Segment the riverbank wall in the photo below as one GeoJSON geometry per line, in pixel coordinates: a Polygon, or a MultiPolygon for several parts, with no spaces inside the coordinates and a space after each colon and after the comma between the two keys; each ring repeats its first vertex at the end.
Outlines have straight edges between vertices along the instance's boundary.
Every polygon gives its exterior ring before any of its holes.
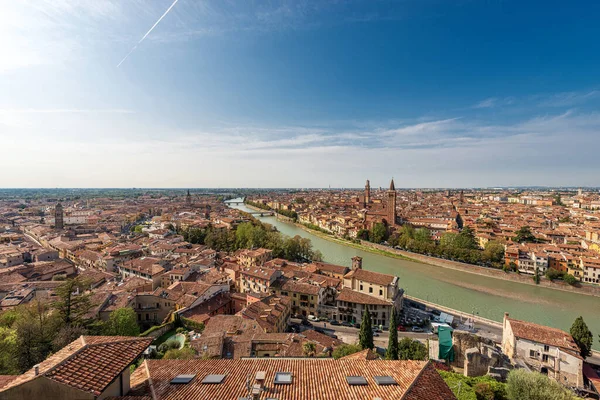
{"type": "Polygon", "coordinates": [[[361,245],[379,250],[401,255],[416,261],[428,264],[461,271],[490,277],[498,279],[508,280],[534,286],[546,287],[551,289],[560,290],[600,297],[600,287],[586,285],[572,286],[566,283],[558,281],[551,281],[541,276],[540,284],[536,284],[533,280],[533,276],[524,274],[508,273],[500,269],[491,268],[432,257],[406,251],[390,248],[391,247],[376,244],[365,241],[361,241],[361,245]]]}
{"type": "Polygon", "coordinates": [[[591,296],[600,297],[600,287],[581,284],[577,286],[572,286],[560,281],[551,281],[542,276],[539,284],[535,284],[531,275],[504,272],[500,269],[490,268],[433,257],[407,251],[395,249],[388,246],[381,245],[362,240],[358,243],[353,243],[343,239],[311,229],[296,222],[296,226],[321,238],[366,251],[373,252],[387,256],[400,258],[435,266],[446,268],[483,276],[535,286],[564,291],[591,296]]]}
{"type": "Polygon", "coordinates": [[[404,295],[404,298],[424,305],[429,308],[434,309],[453,315],[458,316],[465,320],[472,319],[477,322],[495,327],[496,328],[502,329],[502,323],[497,321],[481,317],[475,314],[471,314],[453,309],[434,303],[429,302],[421,299],[406,295],[404,295]]]}

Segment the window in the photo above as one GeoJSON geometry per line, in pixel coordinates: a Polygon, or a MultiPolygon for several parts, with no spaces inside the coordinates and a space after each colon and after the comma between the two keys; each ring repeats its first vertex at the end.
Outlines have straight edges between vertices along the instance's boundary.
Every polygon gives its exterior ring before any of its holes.
{"type": "Polygon", "coordinates": [[[362,291],[363,290],[363,286],[361,283],[360,288],[359,290],[362,291]]]}
{"type": "Polygon", "coordinates": [[[371,287],[369,287],[369,293],[373,293],[373,288],[371,287]]]}
{"type": "Polygon", "coordinates": [[[379,291],[379,295],[382,296],[383,296],[383,290],[380,289],[379,291]]]}
{"type": "Polygon", "coordinates": [[[548,345],[544,345],[544,352],[549,352],[549,346],[548,345]]]}
{"type": "Polygon", "coordinates": [[[530,358],[535,358],[536,356],[536,351],[534,350],[530,350],[530,358]]]}
{"type": "Polygon", "coordinates": [[[542,357],[542,361],[544,362],[548,362],[548,357],[549,359],[548,355],[544,354],[542,357]]]}
{"type": "Polygon", "coordinates": [[[346,376],[347,383],[352,386],[362,386],[367,385],[367,382],[365,378],[361,376],[346,376]]]}
{"type": "Polygon", "coordinates": [[[292,373],[288,372],[277,372],[275,376],[274,384],[291,384],[292,382],[292,373]]]}

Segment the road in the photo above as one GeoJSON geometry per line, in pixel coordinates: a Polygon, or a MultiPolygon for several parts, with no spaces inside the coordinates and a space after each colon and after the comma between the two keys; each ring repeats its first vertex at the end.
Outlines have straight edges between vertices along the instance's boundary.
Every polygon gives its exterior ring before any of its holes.
{"type": "MultiPolygon", "coordinates": [[[[311,322],[313,327],[319,329],[325,329],[328,334],[337,336],[341,340],[346,343],[351,344],[357,343],[360,329],[358,328],[349,327],[338,325],[332,325],[327,322],[311,322]]],[[[398,338],[409,337],[424,342],[429,338],[434,336],[436,336],[432,333],[406,332],[398,331],[398,338]]],[[[374,342],[377,347],[387,348],[389,331],[386,330],[378,334],[381,336],[374,337],[374,342]]],[[[300,324],[301,320],[292,318],[289,322],[300,324]]],[[[301,324],[302,330],[309,329],[311,327],[305,327],[301,324]]]]}

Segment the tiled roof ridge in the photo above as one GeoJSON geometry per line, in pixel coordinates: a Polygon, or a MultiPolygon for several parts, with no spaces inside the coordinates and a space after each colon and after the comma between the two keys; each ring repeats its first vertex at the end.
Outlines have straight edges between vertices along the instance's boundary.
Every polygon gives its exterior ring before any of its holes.
{"type": "MultiPolygon", "coordinates": [[[[102,345],[108,345],[118,343],[122,343],[126,342],[135,341],[147,340],[147,337],[132,337],[128,340],[124,340],[125,336],[120,336],[119,340],[103,342],[93,343],[86,343],[85,337],[91,335],[82,335],[73,342],[80,340],[82,344],[82,347],[75,351],[67,357],[62,360],[61,361],[45,371],[41,375],[46,375],[57,369],[61,366],[75,357],[88,348],[95,347],[102,345]]],[[[68,346],[72,344],[66,345],[68,346]]]]}
{"type": "Polygon", "coordinates": [[[148,360],[146,358],[143,363],[146,373],[148,381],[148,385],[152,399],[157,400],[157,398],[151,376],[150,369],[148,364],[148,360]]]}
{"type": "Polygon", "coordinates": [[[400,399],[401,400],[407,399],[407,398],[411,391],[418,381],[423,374],[431,364],[431,360],[428,360],[423,367],[419,372],[413,379],[412,381],[400,399]]]}
{"type": "MultiPolygon", "coordinates": [[[[45,376],[64,364],[68,361],[72,359],[76,356],[82,351],[89,347],[89,344],[85,342],[84,335],[82,335],[73,342],[80,341],[81,341],[82,345],[80,348],[72,352],[70,355],[51,367],[46,370],[42,373],[39,374],[45,376]]],[[[64,347],[67,347],[71,345],[71,343],[70,343],[64,347]]]]}

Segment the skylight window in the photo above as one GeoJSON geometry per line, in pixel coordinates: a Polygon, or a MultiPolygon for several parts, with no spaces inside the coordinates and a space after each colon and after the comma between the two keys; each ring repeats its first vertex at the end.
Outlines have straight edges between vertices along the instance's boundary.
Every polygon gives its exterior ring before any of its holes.
{"type": "Polygon", "coordinates": [[[277,384],[291,384],[292,382],[292,373],[288,372],[277,372],[275,376],[275,380],[274,383],[277,384]]]}
{"type": "Polygon", "coordinates": [[[354,386],[363,386],[368,384],[365,378],[361,376],[347,376],[346,379],[348,384],[354,386]]]}
{"type": "Polygon", "coordinates": [[[202,384],[221,384],[225,377],[225,375],[213,374],[209,374],[202,380],[202,384]]]}
{"type": "Polygon", "coordinates": [[[386,385],[397,385],[397,383],[392,376],[374,376],[374,378],[377,384],[381,386],[386,385]]]}
{"type": "Polygon", "coordinates": [[[178,375],[169,382],[172,384],[186,384],[193,380],[196,375],[194,374],[190,375],[178,375]]]}

